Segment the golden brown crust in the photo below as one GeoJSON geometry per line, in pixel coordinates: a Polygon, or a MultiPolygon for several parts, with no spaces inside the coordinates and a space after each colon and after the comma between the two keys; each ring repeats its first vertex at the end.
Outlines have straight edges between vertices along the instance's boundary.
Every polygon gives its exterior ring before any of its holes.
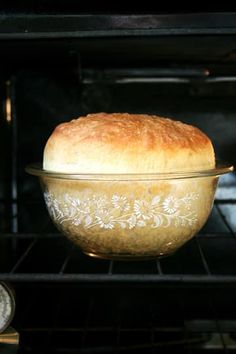
{"type": "Polygon", "coordinates": [[[193,170],[213,168],[215,164],[214,151],[210,139],[196,127],[166,118],[151,115],[120,113],[108,114],[104,113],[88,115],[57,126],[47,142],[44,152],[44,169],[52,171],[74,173],[155,173],[193,170]]]}

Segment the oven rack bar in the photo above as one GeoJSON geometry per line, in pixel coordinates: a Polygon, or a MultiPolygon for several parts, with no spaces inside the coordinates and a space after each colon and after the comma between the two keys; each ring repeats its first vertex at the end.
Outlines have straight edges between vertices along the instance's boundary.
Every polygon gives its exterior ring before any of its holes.
{"type": "Polygon", "coordinates": [[[64,15],[56,14],[5,14],[0,13],[0,39],[28,39],[37,38],[39,39],[68,38],[126,36],[133,36],[180,35],[207,34],[236,34],[236,28],[235,21],[236,13],[223,13],[213,13],[165,14],[138,14],[132,15],[118,14],[62,14],[64,15]]]}
{"type": "Polygon", "coordinates": [[[173,275],[160,276],[156,275],[129,275],[131,274],[123,275],[115,275],[111,276],[104,274],[95,275],[81,274],[64,274],[63,276],[58,274],[35,274],[30,273],[24,274],[16,274],[2,273],[0,276],[0,281],[17,282],[35,282],[66,283],[77,282],[86,284],[93,283],[95,284],[112,285],[119,283],[130,285],[146,285],[152,287],[156,284],[159,287],[177,288],[175,286],[196,286],[201,287],[207,285],[211,286],[211,288],[225,286],[236,288],[236,276],[191,276],[185,275],[181,276],[173,275]]]}
{"type": "Polygon", "coordinates": [[[213,286],[225,286],[236,287],[236,269],[233,265],[236,245],[235,238],[232,234],[199,234],[173,256],[164,259],[142,262],[123,262],[93,259],[84,255],[60,234],[2,234],[0,241],[2,250],[11,247],[11,259],[1,260],[0,269],[0,280],[14,282],[70,282],[114,284],[118,283],[155,285],[155,282],[159,286],[184,286],[191,284],[198,286],[206,285],[213,286]],[[226,258],[222,249],[231,250],[226,258]],[[217,264],[224,261],[225,265],[217,264]],[[209,253],[213,247],[213,252],[209,253]],[[191,258],[191,263],[187,261],[191,258]]]}

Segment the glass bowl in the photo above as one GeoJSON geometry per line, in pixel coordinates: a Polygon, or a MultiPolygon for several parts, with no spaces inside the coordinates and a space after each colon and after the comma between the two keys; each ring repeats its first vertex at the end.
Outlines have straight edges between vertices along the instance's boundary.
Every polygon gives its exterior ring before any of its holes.
{"type": "Polygon", "coordinates": [[[39,176],[46,204],[50,217],[58,229],[78,246],[85,254],[96,257],[108,259],[150,259],[170,255],[194,236],[202,227],[206,221],[211,211],[219,176],[233,170],[233,166],[225,165],[218,165],[215,169],[181,173],[155,174],[72,174],[45,171],[39,165],[31,165],[26,168],[27,173],[39,176]]]}

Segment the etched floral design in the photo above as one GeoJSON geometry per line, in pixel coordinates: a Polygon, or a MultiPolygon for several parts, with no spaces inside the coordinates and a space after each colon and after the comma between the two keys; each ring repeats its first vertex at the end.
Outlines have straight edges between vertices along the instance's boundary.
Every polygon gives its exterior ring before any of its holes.
{"type": "Polygon", "coordinates": [[[166,198],[163,203],[163,209],[166,213],[171,214],[175,214],[178,210],[179,204],[178,206],[178,201],[175,197],[171,196],[170,196],[166,198]]]}
{"type": "Polygon", "coordinates": [[[100,213],[98,213],[100,214],[95,216],[97,223],[101,228],[109,229],[113,229],[115,225],[115,220],[113,216],[111,215],[109,211],[104,211],[100,213]]]}
{"type": "Polygon", "coordinates": [[[130,229],[131,229],[135,227],[137,222],[137,218],[135,214],[132,214],[127,220],[129,230],[130,229]]]}
{"type": "Polygon", "coordinates": [[[177,198],[171,195],[166,196],[156,195],[150,200],[136,199],[129,198],[123,195],[114,194],[110,198],[106,195],[82,194],[75,198],[66,194],[58,200],[52,193],[45,191],[44,195],[47,206],[52,219],[62,224],[68,220],[74,225],[83,227],[87,229],[92,228],[96,226],[108,230],[116,227],[132,229],[136,227],[141,228],[148,225],[152,228],[167,227],[171,225],[177,227],[186,226],[191,226],[197,222],[197,214],[193,211],[192,202],[200,197],[196,192],[188,193],[181,198],[177,198]]]}
{"type": "MultiPolygon", "coordinates": [[[[152,218],[154,214],[153,213],[154,209],[152,205],[145,200],[135,200],[134,203],[134,211],[138,219],[148,220],[152,218]]],[[[143,226],[143,223],[141,223],[139,224],[143,226]]]]}
{"type": "Polygon", "coordinates": [[[114,195],[113,196],[111,199],[113,206],[117,209],[119,209],[125,212],[126,210],[127,212],[130,208],[130,205],[128,201],[127,202],[127,197],[124,196],[114,195]]]}
{"type": "Polygon", "coordinates": [[[88,203],[98,210],[102,210],[110,207],[110,204],[107,197],[105,196],[99,196],[93,195],[91,201],[88,197],[87,201],[88,203]]]}

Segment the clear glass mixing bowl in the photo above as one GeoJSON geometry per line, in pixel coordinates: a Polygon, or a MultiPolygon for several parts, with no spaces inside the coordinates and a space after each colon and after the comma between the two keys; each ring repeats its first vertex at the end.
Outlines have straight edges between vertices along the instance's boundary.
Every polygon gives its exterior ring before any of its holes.
{"type": "Polygon", "coordinates": [[[170,255],[195,235],[205,223],[211,211],[219,176],[232,171],[233,167],[229,165],[218,165],[215,169],[190,172],[159,174],[73,174],[44,171],[39,165],[31,165],[26,168],[28,173],[39,176],[46,204],[50,217],[58,229],[78,246],[86,255],[108,259],[150,259],[170,255]]]}

